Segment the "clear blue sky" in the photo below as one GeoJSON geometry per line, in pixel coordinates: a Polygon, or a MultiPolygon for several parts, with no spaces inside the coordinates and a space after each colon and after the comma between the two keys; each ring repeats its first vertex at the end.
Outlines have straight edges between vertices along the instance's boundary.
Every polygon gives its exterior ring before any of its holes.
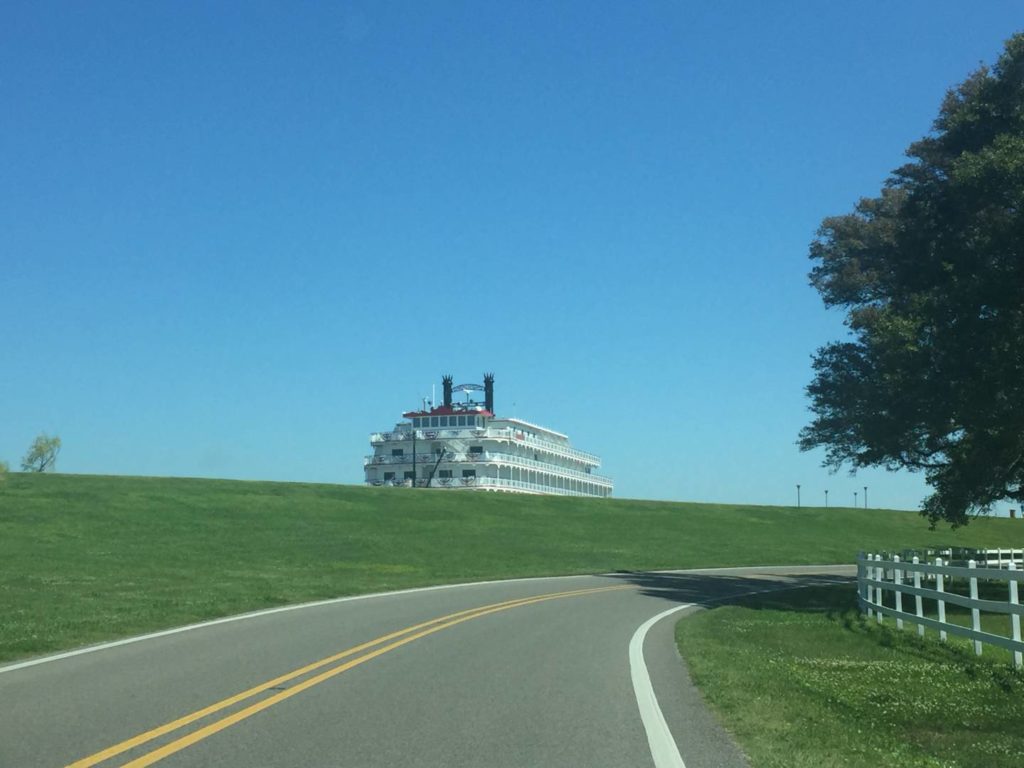
{"type": "Polygon", "coordinates": [[[1024,20],[1020,2],[752,2],[56,3],[8,4],[0,28],[0,322],[6,340],[0,360],[0,457],[15,465],[40,430],[62,436],[61,472],[178,475],[358,483],[370,431],[388,428],[448,371],[461,383],[495,371],[497,409],[569,433],[578,446],[602,455],[619,497],[790,504],[801,482],[806,503],[852,504],[854,490],[868,484],[870,504],[914,508],[927,491],[920,477],[878,472],[830,475],[794,442],[808,415],[805,394],[813,350],[845,331],[807,283],[807,246],[823,217],[848,211],[859,196],[874,195],[909,143],[927,132],[945,90],[997,53],[1024,20]]]}

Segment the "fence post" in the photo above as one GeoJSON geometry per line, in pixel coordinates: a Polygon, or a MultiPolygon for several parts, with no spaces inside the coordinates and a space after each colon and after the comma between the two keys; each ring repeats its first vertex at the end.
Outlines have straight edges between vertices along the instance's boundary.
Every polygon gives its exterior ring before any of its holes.
{"type": "Polygon", "coordinates": [[[871,567],[865,564],[872,561],[874,555],[861,553],[861,559],[858,564],[858,579],[863,575],[864,579],[862,586],[862,591],[866,601],[865,611],[869,619],[873,617],[874,611],[872,607],[873,597],[873,587],[867,581],[873,578],[873,571],[871,567]]]}
{"type": "MultiPolygon", "coordinates": [[[[941,624],[945,624],[946,620],[945,611],[945,601],[941,599],[937,599],[938,619],[941,624]]],[[[940,572],[936,574],[936,591],[940,593],[944,593],[944,574],[940,572]]],[[[942,628],[939,633],[941,643],[947,641],[947,632],[942,628]]],[[[943,560],[940,556],[935,559],[935,565],[941,568],[943,565],[943,560]]]]}
{"type": "Polygon", "coordinates": [[[862,612],[866,612],[865,602],[866,604],[866,586],[863,580],[863,563],[864,553],[859,551],[856,558],[857,572],[857,588],[860,601],[859,606],[862,612]]]}
{"type": "MultiPolygon", "coordinates": [[[[898,612],[902,612],[903,608],[902,603],[902,591],[898,588],[903,582],[902,578],[903,574],[902,570],[898,567],[901,561],[899,555],[894,555],[893,558],[894,565],[893,576],[895,603],[895,607],[898,612]]],[[[902,618],[896,617],[896,623],[897,629],[902,630],[904,622],[902,618]]]]}
{"type": "MultiPolygon", "coordinates": [[[[875,555],[876,566],[876,581],[880,582],[884,582],[884,570],[880,564],[882,557],[879,553],[875,555]]],[[[884,589],[880,586],[876,588],[877,603],[880,607],[884,605],[884,589]]],[[[883,622],[883,615],[881,610],[877,610],[876,615],[877,622],[880,626],[883,622]]]]}
{"type": "MultiPolygon", "coordinates": [[[[1021,642],[1021,617],[1017,614],[1011,614],[1012,637],[1014,641],[1021,642]]],[[[1018,582],[1011,579],[1009,582],[1009,603],[1014,606],[1019,606],[1018,582]]],[[[1021,651],[1017,650],[1013,653],[1014,659],[1014,664],[1017,669],[1021,669],[1024,664],[1024,655],[1021,651]]],[[[1016,571],[1017,569],[1011,554],[1011,559],[1008,567],[1010,571],[1016,571]]]]}
{"type": "MultiPolygon", "coordinates": [[[[972,576],[970,579],[970,597],[972,601],[978,601],[978,582],[977,577],[972,576]]],[[[972,627],[974,631],[980,631],[980,610],[976,607],[972,607],[971,611],[972,617],[972,627]]],[[[982,655],[982,644],[980,640],[974,640],[974,646],[975,654],[979,656],[982,655]]],[[[976,561],[972,559],[968,563],[968,568],[973,569],[977,567],[976,561]]]]}
{"type": "MultiPolygon", "coordinates": [[[[922,598],[918,593],[915,597],[916,614],[918,618],[923,618],[923,602],[922,598]]],[[[920,589],[921,585],[921,572],[915,569],[913,579],[915,589],[920,589]]],[[[924,637],[925,629],[924,624],[918,623],[917,628],[917,632],[920,637],[924,637]]],[[[920,561],[918,556],[914,556],[912,560],[914,565],[918,565],[920,561]]]]}

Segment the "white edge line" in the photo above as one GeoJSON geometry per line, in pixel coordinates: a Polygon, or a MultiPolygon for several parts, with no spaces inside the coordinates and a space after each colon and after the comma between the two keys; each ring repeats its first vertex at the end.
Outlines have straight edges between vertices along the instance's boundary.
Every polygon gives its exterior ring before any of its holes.
{"type": "MultiPolygon", "coordinates": [[[[640,714],[647,736],[650,750],[656,768],[686,768],[677,745],[657,700],[643,654],[644,641],[650,629],[660,621],[670,615],[698,605],[694,603],[687,603],[666,610],[649,619],[637,629],[630,641],[628,651],[632,683],[640,714]]],[[[720,602],[758,594],[827,585],[833,581],[820,584],[774,587],[715,598],[703,602],[705,603],[720,602]]],[[[731,568],[703,570],[737,570],[731,568]]]]}
{"type": "MultiPolygon", "coordinates": [[[[621,575],[614,573],[599,574],[583,574],[502,579],[439,585],[342,597],[282,606],[205,621],[90,646],[18,662],[0,667],[0,674],[11,672],[38,665],[195,630],[279,613],[354,601],[457,588],[563,579],[577,579],[621,575]]],[[[746,566],[666,571],[647,571],[651,573],[682,573],[735,570],[754,570],[768,568],[807,568],[852,567],[833,564],[801,565],[746,566]]]]}
{"type": "Polygon", "coordinates": [[[643,655],[643,645],[648,632],[654,625],[667,616],[691,607],[694,604],[684,604],[666,610],[649,619],[636,630],[629,643],[629,657],[631,678],[640,714],[646,733],[651,754],[656,768],[685,768],[684,762],[658,703],[643,655]]]}

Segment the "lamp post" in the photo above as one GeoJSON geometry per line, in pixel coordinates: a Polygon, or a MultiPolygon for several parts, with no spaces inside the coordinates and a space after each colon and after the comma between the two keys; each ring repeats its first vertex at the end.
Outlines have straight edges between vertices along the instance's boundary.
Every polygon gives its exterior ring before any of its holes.
{"type": "Polygon", "coordinates": [[[858,492],[856,491],[854,491],[855,503],[855,508],[859,507],[858,506],[858,501],[857,496],[858,498],[858,492]]]}
{"type": "Polygon", "coordinates": [[[867,509],[868,507],[868,487],[864,485],[863,489],[864,493],[863,499],[864,497],[864,508],[867,509]]]}
{"type": "Polygon", "coordinates": [[[413,421],[412,440],[413,441],[412,448],[412,458],[413,470],[412,487],[415,488],[417,484],[417,453],[416,442],[417,436],[415,426],[415,421],[413,421]]]}
{"type": "Polygon", "coordinates": [[[829,491],[827,489],[824,491],[825,497],[825,508],[828,509],[828,495],[829,491]]]}
{"type": "Polygon", "coordinates": [[[797,493],[797,504],[798,510],[801,506],[801,504],[800,493],[801,485],[797,483],[796,487],[797,493]]]}

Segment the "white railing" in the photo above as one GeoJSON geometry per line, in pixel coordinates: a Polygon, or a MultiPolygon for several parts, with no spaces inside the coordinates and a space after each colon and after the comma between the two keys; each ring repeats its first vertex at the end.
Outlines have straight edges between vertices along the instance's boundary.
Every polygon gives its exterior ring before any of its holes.
{"type": "Polygon", "coordinates": [[[569,457],[594,466],[599,466],[601,461],[598,456],[557,443],[530,436],[525,434],[521,437],[516,436],[519,430],[504,430],[510,434],[505,438],[517,443],[523,443],[554,454],[569,457]]]}
{"type": "Polygon", "coordinates": [[[992,567],[1001,568],[1009,566],[1011,562],[1018,568],[1024,568],[1024,549],[987,549],[987,550],[975,550],[975,559],[980,567],[988,568],[992,567]]]}
{"type": "Polygon", "coordinates": [[[975,653],[981,656],[983,643],[1005,648],[1013,653],[1014,667],[1021,669],[1024,664],[1024,643],[1021,638],[1021,617],[1024,613],[1019,598],[1019,583],[1024,580],[1024,569],[1017,568],[1017,561],[1024,557],[1024,550],[991,550],[1006,553],[1006,568],[979,567],[975,560],[969,560],[967,567],[946,565],[941,557],[935,559],[934,565],[920,563],[917,555],[909,562],[902,561],[898,555],[885,560],[881,555],[859,554],[857,560],[859,602],[861,610],[881,624],[885,615],[895,618],[897,628],[902,630],[905,621],[916,624],[918,635],[923,636],[927,627],[937,630],[941,641],[946,642],[948,633],[972,639],[975,653]],[[980,615],[982,611],[1010,616],[1011,638],[981,631],[980,615]],[[1008,601],[978,599],[978,579],[1007,582],[1008,587],[1008,601]],[[972,624],[970,628],[946,622],[946,604],[951,604],[971,609],[972,624]],[[946,578],[963,578],[969,580],[969,597],[945,590],[946,578]],[[923,599],[935,600],[937,607],[937,619],[924,616],[923,599]],[[915,608],[913,614],[903,610],[903,595],[914,598],[915,608]],[[895,609],[884,605],[885,592],[893,592],[895,609]],[[922,578],[934,581],[935,589],[922,587],[922,578]]]}
{"type": "MultiPolygon", "coordinates": [[[[508,489],[548,495],[559,495],[600,498],[600,494],[578,491],[521,481],[482,476],[466,478],[444,478],[434,477],[431,482],[431,487],[438,488],[454,488],[458,487],[508,489]]],[[[393,479],[384,481],[380,480],[367,482],[368,485],[377,486],[411,487],[412,480],[393,479]]],[[[426,487],[427,480],[420,477],[417,481],[417,487],[426,487]]]]}
{"type": "MultiPolygon", "coordinates": [[[[493,430],[478,428],[437,428],[433,429],[416,429],[416,440],[421,441],[444,439],[475,439],[498,438],[503,430],[493,430]]],[[[370,440],[372,445],[394,442],[411,441],[413,437],[413,430],[396,430],[391,432],[383,432],[371,433],[370,440]]]]}
{"type": "MultiPolygon", "coordinates": [[[[991,549],[955,548],[933,549],[922,550],[904,550],[901,554],[901,558],[905,562],[915,554],[925,560],[929,557],[941,557],[946,565],[958,564],[965,565],[969,559],[974,559],[979,567],[1006,567],[1010,562],[1014,562],[1018,568],[1024,568],[1024,549],[991,549]]],[[[934,581],[934,576],[929,577],[934,581]]]]}
{"type": "MultiPolygon", "coordinates": [[[[531,446],[550,453],[574,459],[598,467],[601,462],[598,456],[557,443],[529,436],[520,430],[502,429],[454,428],[416,429],[417,440],[421,441],[447,439],[488,439],[509,441],[513,443],[531,446]]],[[[370,438],[371,445],[412,440],[412,430],[398,430],[390,432],[371,433],[370,438]]]]}
{"type": "MultiPolygon", "coordinates": [[[[391,464],[409,464],[413,463],[413,454],[401,456],[366,456],[364,459],[364,466],[368,465],[391,464]]],[[[416,453],[416,464],[437,462],[437,456],[426,451],[421,453],[416,453]]]]}
{"type": "MultiPolygon", "coordinates": [[[[434,487],[474,487],[481,484],[477,482],[480,478],[472,477],[452,478],[454,477],[444,478],[434,477],[431,482],[434,487]]],[[[377,487],[412,487],[412,479],[390,479],[388,480],[379,480],[367,481],[366,484],[377,487]]],[[[422,488],[428,487],[428,478],[421,478],[416,479],[416,486],[422,488]]]]}
{"type": "Polygon", "coordinates": [[[610,478],[592,473],[588,473],[535,460],[513,454],[495,453],[486,452],[484,460],[500,462],[534,469],[552,474],[556,474],[586,481],[591,481],[597,484],[611,486],[613,482],[610,478]]]}
{"type": "Polygon", "coordinates": [[[498,488],[499,489],[506,488],[550,495],[559,495],[589,497],[596,497],[596,494],[521,481],[489,477],[477,477],[477,486],[498,488]]]}
{"type": "MultiPolygon", "coordinates": [[[[577,479],[609,487],[613,486],[613,479],[604,476],[555,465],[512,454],[489,452],[467,452],[463,453],[447,453],[442,463],[501,463],[533,469],[551,474],[577,479]]],[[[412,453],[408,455],[393,456],[365,456],[364,466],[371,465],[412,464],[412,453]]],[[[437,462],[437,455],[429,453],[416,453],[416,464],[437,462]]]]}

